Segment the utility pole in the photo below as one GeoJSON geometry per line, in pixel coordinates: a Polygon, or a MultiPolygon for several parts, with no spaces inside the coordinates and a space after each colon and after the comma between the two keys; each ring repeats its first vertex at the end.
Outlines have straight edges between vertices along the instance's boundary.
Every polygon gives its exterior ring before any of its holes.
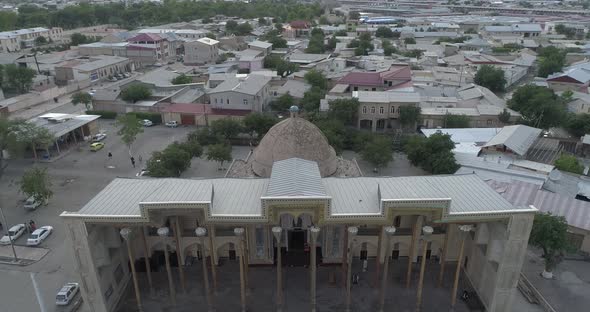
{"type": "Polygon", "coordinates": [[[15,250],[13,238],[9,235],[8,226],[8,222],[7,224],[6,219],[3,212],[3,210],[0,206],[0,214],[2,218],[2,221],[5,227],[5,233],[9,238],[11,246],[13,252],[14,260],[15,263],[18,262],[18,258],[15,250]]]}

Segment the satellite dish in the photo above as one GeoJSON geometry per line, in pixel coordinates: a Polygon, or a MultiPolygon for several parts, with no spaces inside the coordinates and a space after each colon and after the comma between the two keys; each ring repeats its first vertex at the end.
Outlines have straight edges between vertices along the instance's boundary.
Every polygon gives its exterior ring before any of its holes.
{"type": "Polygon", "coordinates": [[[558,182],[561,178],[562,177],[562,173],[558,170],[552,170],[549,175],[549,179],[554,182],[558,182]]]}

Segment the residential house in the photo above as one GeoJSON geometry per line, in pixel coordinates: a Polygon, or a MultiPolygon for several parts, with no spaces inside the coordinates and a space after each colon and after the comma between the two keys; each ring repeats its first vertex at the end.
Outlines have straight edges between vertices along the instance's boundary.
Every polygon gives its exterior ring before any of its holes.
{"type": "Polygon", "coordinates": [[[566,68],[560,73],[556,73],[549,75],[546,80],[549,87],[550,88],[555,91],[563,91],[568,90],[577,91],[585,93],[588,93],[588,89],[590,82],[590,62],[586,62],[582,63],[576,64],[566,68]]]}
{"type": "Polygon", "coordinates": [[[515,24],[507,26],[484,26],[483,33],[490,36],[517,36],[525,38],[537,37],[542,33],[542,29],[540,24],[515,24]]]}
{"type": "Polygon", "coordinates": [[[358,91],[382,91],[406,87],[412,84],[411,77],[411,71],[409,65],[405,64],[403,65],[392,65],[389,69],[377,72],[352,72],[347,74],[337,82],[338,84],[347,86],[347,92],[358,91]]]}
{"type": "Polygon", "coordinates": [[[60,65],[55,67],[55,79],[57,84],[64,85],[73,80],[78,81],[90,78],[91,81],[104,80],[116,74],[120,74],[134,70],[133,63],[127,58],[115,56],[102,55],[100,56],[94,56],[90,58],[81,58],[74,60],[68,61],[60,65]]]}
{"type": "Polygon", "coordinates": [[[411,106],[418,107],[421,100],[420,94],[413,92],[374,91],[354,91],[352,96],[358,99],[359,103],[359,107],[357,127],[360,129],[369,129],[373,131],[385,131],[389,129],[400,128],[399,119],[400,108],[403,106],[411,106]]]}
{"type": "Polygon", "coordinates": [[[262,52],[264,56],[270,55],[272,51],[272,43],[257,40],[252,42],[248,43],[248,48],[253,50],[257,50],[262,52]]]}
{"type": "Polygon", "coordinates": [[[283,29],[283,35],[285,38],[289,38],[306,37],[310,35],[311,29],[311,23],[301,20],[290,21],[289,25],[284,26],[283,29]]]}
{"type": "Polygon", "coordinates": [[[199,64],[214,63],[218,59],[219,55],[218,49],[219,41],[209,38],[206,37],[195,40],[187,41],[184,44],[184,64],[199,64]]]}
{"type": "Polygon", "coordinates": [[[34,28],[14,30],[15,31],[8,31],[0,32],[0,53],[17,52],[24,48],[31,48],[36,46],[36,39],[40,37],[45,37],[47,41],[60,41],[63,33],[63,29],[59,27],[49,29],[41,27],[34,27],[34,28]]]}
{"type": "Polygon", "coordinates": [[[221,109],[225,109],[261,112],[269,104],[271,99],[270,92],[270,88],[269,84],[272,78],[268,76],[264,75],[248,74],[250,75],[239,75],[227,79],[212,90],[208,92],[210,103],[212,108],[221,109]]]}
{"type": "Polygon", "coordinates": [[[128,39],[127,52],[130,57],[142,58],[142,61],[149,62],[165,62],[176,57],[176,50],[172,48],[168,40],[159,34],[145,33],[141,33],[128,39]]]}
{"type": "Polygon", "coordinates": [[[262,69],[264,64],[264,52],[259,50],[247,49],[236,53],[236,58],[237,56],[239,62],[238,65],[239,70],[243,71],[250,72],[262,69]]]}

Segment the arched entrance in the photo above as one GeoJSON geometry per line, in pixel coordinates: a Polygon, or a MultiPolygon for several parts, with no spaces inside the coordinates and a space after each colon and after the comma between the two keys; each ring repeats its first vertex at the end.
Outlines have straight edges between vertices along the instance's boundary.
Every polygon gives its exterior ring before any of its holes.
{"type": "MultiPolygon", "coordinates": [[[[310,259],[310,236],[309,229],[313,224],[313,216],[307,213],[302,213],[296,216],[289,213],[282,213],[279,218],[281,228],[283,228],[282,241],[282,251],[285,258],[284,263],[289,266],[305,266],[309,265],[310,259]]],[[[318,256],[321,260],[321,247],[317,243],[318,256]]]]}

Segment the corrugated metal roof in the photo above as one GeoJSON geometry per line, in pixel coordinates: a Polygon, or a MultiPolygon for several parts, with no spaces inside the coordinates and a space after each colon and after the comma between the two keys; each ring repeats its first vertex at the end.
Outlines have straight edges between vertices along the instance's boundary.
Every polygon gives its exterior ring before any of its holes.
{"type": "Polygon", "coordinates": [[[209,180],[213,183],[214,192],[211,213],[213,217],[226,216],[262,216],[261,199],[268,185],[268,179],[251,178],[247,179],[213,179],[209,180]]]}
{"type": "Polygon", "coordinates": [[[331,213],[333,216],[355,214],[379,214],[381,211],[378,194],[378,181],[374,178],[363,177],[355,178],[335,178],[327,178],[323,179],[323,183],[326,188],[327,192],[332,198],[331,205],[331,213]]]}
{"type": "Polygon", "coordinates": [[[267,191],[265,196],[270,197],[312,196],[326,196],[326,192],[322,183],[319,168],[316,162],[297,158],[291,158],[285,160],[274,162],[271,173],[267,191]]]}
{"type": "Polygon", "coordinates": [[[524,125],[505,126],[498,134],[487,143],[484,147],[499,145],[504,145],[519,155],[525,155],[531,145],[535,142],[542,130],[524,125]]]}

